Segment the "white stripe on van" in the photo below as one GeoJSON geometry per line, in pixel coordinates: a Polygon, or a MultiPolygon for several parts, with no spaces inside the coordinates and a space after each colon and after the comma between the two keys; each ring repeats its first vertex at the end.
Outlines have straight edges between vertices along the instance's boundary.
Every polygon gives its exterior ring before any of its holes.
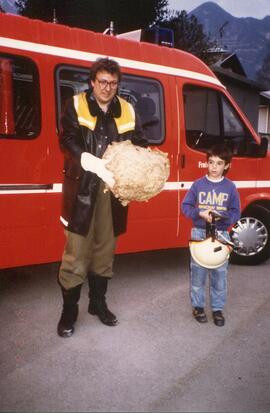
{"type": "MultiPolygon", "coordinates": [[[[270,188],[270,181],[257,181],[254,180],[250,181],[233,181],[236,186],[238,189],[245,188],[270,188]]],[[[186,190],[190,189],[191,185],[192,185],[193,181],[187,181],[183,182],[179,181],[181,182],[166,182],[164,187],[163,190],[186,190]]]]}
{"type": "MultiPolygon", "coordinates": [[[[43,194],[52,193],[62,193],[62,184],[60,183],[53,184],[51,189],[38,189],[38,185],[32,184],[0,184],[0,195],[23,194],[30,194],[45,193],[43,194]],[[33,188],[37,185],[37,189],[33,188]],[[7,188],[10,186],[10,189],[7,188]],[[29,188],[28,190],[27,185],[29,188]]],[[[233,181],[238,189],[245,188],[265,188],[270,189],[270,181],[252,181],[233,181]]],[[[163,189],[164,191],[186,190],[190,189],[191,185],[192,185],[193,181],[181,181],[179,182],[166,182],[163,189]]]]}
{"type": "Polygon", "coordinates": [[[73,60],[82,60],[92,62],[101,57],[108,57],[115,60],[123,67],[141,70],[173,75],[202,81],[217,85],[225,88],[217,78],[207,75],[202,74],[200,73],[182,69],[139,61],[94,53],[85,52],[73,49],[51,46],[44,44],[36,43],[9,38],[0,37],[0,46],[29,51],[37,53],[47,54],[61,57],[70,58],[73,60]]]}

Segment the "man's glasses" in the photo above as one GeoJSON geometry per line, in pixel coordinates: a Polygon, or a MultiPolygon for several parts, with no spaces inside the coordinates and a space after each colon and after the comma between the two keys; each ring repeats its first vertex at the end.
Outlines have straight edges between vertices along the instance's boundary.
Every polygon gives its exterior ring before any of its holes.
{"type": "Polygon", "coordinates": [[[114,80],[109,82],[110,81],[104,80],[95,79],[98,81],[99,85],[102,90],[107,88],[109,86],[110,88],[115,90],[118,86],[118,81],[114,80]]]}

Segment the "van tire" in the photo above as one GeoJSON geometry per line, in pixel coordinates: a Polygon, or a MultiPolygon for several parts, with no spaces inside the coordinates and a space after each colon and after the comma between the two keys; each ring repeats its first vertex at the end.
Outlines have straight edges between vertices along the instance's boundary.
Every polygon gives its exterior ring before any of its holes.
{"type": "Polygon", "coordinates": [[[237,253],[237,248],[230,254],[230,262],[235,264],[244,265],[255,265],[260,264],[267,260],[270,256],[270,211],[266,208],[260,205],[254,205],[245,211],[239,221],[234,226],[230,234],[232,239],[236,238],[243,239],[246,237],[250,247],[249,251],[239,248],[239,253],[237,253]],[[243,230],[241,230],[241,224],[245,224],[243,230]],[[257,234],[261,237],[257,239],[257,234]],[[260,245],[256,244],[257,240],[260,245]],[[258,248],[258,252],[256,252],[256,248],[258,248]]]}

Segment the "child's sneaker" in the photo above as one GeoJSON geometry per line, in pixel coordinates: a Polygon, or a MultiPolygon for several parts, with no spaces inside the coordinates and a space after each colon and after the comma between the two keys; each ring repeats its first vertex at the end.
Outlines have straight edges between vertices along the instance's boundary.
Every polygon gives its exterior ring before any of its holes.
{"type": "Polygon", "coordinates": [[[204,311],[204,308],[198,307],[194,307],[192,313],[193,315],[197,322],[198,321],[200,323],[206,323],[208,321],[207,318],[207,317],[204,311]]]}
{"type": "Polygon", "coordinates": [[[225,319],[221,310],[217,310],[219,311],[213,311],[213,320],[215,325],[220,327],[224,326],[225,322],[225,319]]]}

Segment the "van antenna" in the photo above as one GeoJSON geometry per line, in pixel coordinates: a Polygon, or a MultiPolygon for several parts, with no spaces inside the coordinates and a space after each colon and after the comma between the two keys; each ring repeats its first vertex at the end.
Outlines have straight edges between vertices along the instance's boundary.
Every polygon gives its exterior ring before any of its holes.
{"type": "Polygon", "coordinates": [[[105,29],[106,30],[102,33],[105,34],[109,34],[110,36],[114,36],[114,22],[112,21],[110,21],[110,25],[109,28],[105,29]]]}
{"type": "Polygon", "coordinates": [[[53,23],[57,24],[58,22],[58,20],[56,16],[56,10],[57,9],[53,8],[53,23]]]}

